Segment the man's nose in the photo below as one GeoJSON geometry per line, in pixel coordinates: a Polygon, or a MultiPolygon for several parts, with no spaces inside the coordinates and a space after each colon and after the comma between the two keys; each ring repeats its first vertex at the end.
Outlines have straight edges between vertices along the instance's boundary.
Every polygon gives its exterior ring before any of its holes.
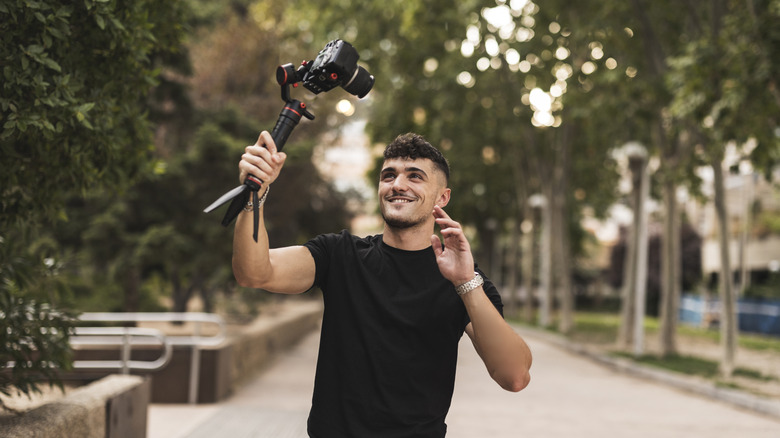
{"type": "Polygon", "coordinates": [[[403,176],[397,176],[393,181],[393,182],[392,186],[394,191],[406,191],[408,187],[407,183],[408,183],[407,179],[403,176]]]}

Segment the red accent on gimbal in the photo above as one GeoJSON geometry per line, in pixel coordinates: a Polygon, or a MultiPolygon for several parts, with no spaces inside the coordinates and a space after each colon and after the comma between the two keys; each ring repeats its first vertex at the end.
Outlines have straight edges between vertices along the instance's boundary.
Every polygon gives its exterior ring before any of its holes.
{"type": "Polygon", "coordinates": [[[294,109],[288,106],[284,109],[286,109],[293,112],[300,117],[302,116],[301,113],[300,113],[294,109]]]}

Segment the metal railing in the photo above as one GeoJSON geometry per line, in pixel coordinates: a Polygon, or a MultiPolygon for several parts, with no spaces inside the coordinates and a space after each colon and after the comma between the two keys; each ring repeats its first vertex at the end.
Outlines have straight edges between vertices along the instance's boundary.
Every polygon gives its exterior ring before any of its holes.
{"type": "Polygon", "coordinates": [[[86,363],[79,363],[81,368],[115,368],[124,370],[135,369],[159,369],[165,366],[170,360],[172,355],[171,346],[183,346],[192,348],[190,368],[188,395],[188,401],[192,404],[197,403],[200,369],[200,351],[202,347],[219,345],[226,339],[226,326],[224,321],[219,315],[207,313],[189,312],[149,312],[127,313],[109,313],[92,312],[80,314],[79,320],[83,322],[134,322],[162,322],[171,323],[176,322],[193,323],[192,335],[177,335],[165,334],[155,329],[128,327],[79,327],[76,332],[76,338],[84,336],[79,342],[87,342],[93,345],[121,345],[123,359],[119,361],[77,361],[86,363]],[[130,352],[133,345],[142,345],[135,341],[131,333],[136,333],[140,336],[144,336],[161,339],[166,353],[154,362],[130,361],[130,352]],[[107,342],[99,343],[90,341],[85,338],[90,330],[95,330],[95,337],[101,330],[114,330],[113,339],[104,338],[107,342]],[[202,335],[202,324],[212,324],[218,327],[215,335],[202,335]],[[119,335],[123,341],[118,342],[119,335]],[[145,368],[143,367],[158,367],[160,368],[145,368]]]}
{"type": "Polygon", "coordinates": [[[75,360],[72,365],[76,369],[120,369],[122,374],[129,374],[130,370],[141,370],[154,371],[164,368],[172,358],[172,344],[161,331],[154,329],[130,327],[76,327],[69,343],[73,346],[121,346],[120,360],[75,360]],[[136,360],[131,360],[131,351],[134,346],[148,346],[150,345],[162,346],[162,352],[160,357],[152,361],[136,360]]]}

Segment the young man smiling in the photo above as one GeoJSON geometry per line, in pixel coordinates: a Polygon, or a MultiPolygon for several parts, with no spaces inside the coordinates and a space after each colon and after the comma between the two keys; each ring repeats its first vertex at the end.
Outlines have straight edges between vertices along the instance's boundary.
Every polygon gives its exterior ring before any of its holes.
{"type": "MultiPolygon", "coordinates": [[[[386,149],[377,192],[384,224],[383,234],[361,238],[347,233],[320,235],[301,246],[270,249],[262,215],[257,243],[252,238],[252,214],[239,214],[234,237],[233,271],[240,285],[286,294],[302,293],[317,285],[322,291],[325,304],[314,392],[308,423],[308,433],[313,438],[352,437],[434,438],[446,436],[445,419],[452,397],[459,340],[465,331],[493,379],[505,390],[518,391],[528,385],[531,354],[526,344],[502,318],[500,296],[492,284],[476,266],[461,226],[443,211],[450,199],[449,166],[442,154],[419,135],[409,133],[396,138],[386,149]],[[443,241],[433,233],[438,225],[443,241]]],[[[241,182],[249,173],[266,182],[260,194],[263,198],[283,167],[287,155],[277,151],[269,132],[262,132],[256,144],[248,147],[239,164],[241,182]]]]}

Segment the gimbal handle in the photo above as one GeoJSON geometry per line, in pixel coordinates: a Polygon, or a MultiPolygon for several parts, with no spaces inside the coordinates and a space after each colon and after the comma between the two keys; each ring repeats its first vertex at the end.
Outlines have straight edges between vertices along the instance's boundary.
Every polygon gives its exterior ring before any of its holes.
{"type": "MultiPolygon", "coordinates": [[[[278,151],[281,151],[294,128],[298,125],[303,116],[312,121],[315,116],[307,110],[306,104],[298,100],[290,98],[290,86],[296,86],[308,69],[308,63],[303,63],[299,69],[295,70],[291,64],[284,65],[277,67],[277,81],[281,87],[282,98],[285,102],[285,106],[281,111],[271,134],[278,151]]],[[[246,177],[243,184],[224,194],[203,211],[207,213],[232,200],[221,222],[223,226],[228,226],[238,215],[247,203],[251,194],[252,200],[254,221],[253,238],[257,243],[259,220],[258,191],[262,188],[263,181],[251,174],[246,177]]]]}
{"type": "MultiPolygon", "coordinates": [[[[263,180],[249,174],[242,185],[222,197],[228,197],[222,203],[232,200],[221,222],[223,226],[228,226],[238,215],[249,200],[249,195],[253,196],[254,224],[254,231],[253,236],[256,242],[259,221],[257,193],[262,188],[263,180]]],[[[294,99],[289,101],[281,111],[271,134],[278,151],[281,151],[294,128],[298,125],[303,116],[312,121],[315,116],[309,112],[305,103],[294,99]]],[[[220,199],[207,209],[208,212],[221,205],[220,199]]]]}
{"type": "Polygon", "coordinates": [[[314,120],[314,115],[309,112],[305,103],[293,99],[288,102],[280,113],[275,126],[272,131],[271,135],[276,145],[277,150],[281,151],[293,129],[300,121],[302,116],[310,120],[314,120]]]}

